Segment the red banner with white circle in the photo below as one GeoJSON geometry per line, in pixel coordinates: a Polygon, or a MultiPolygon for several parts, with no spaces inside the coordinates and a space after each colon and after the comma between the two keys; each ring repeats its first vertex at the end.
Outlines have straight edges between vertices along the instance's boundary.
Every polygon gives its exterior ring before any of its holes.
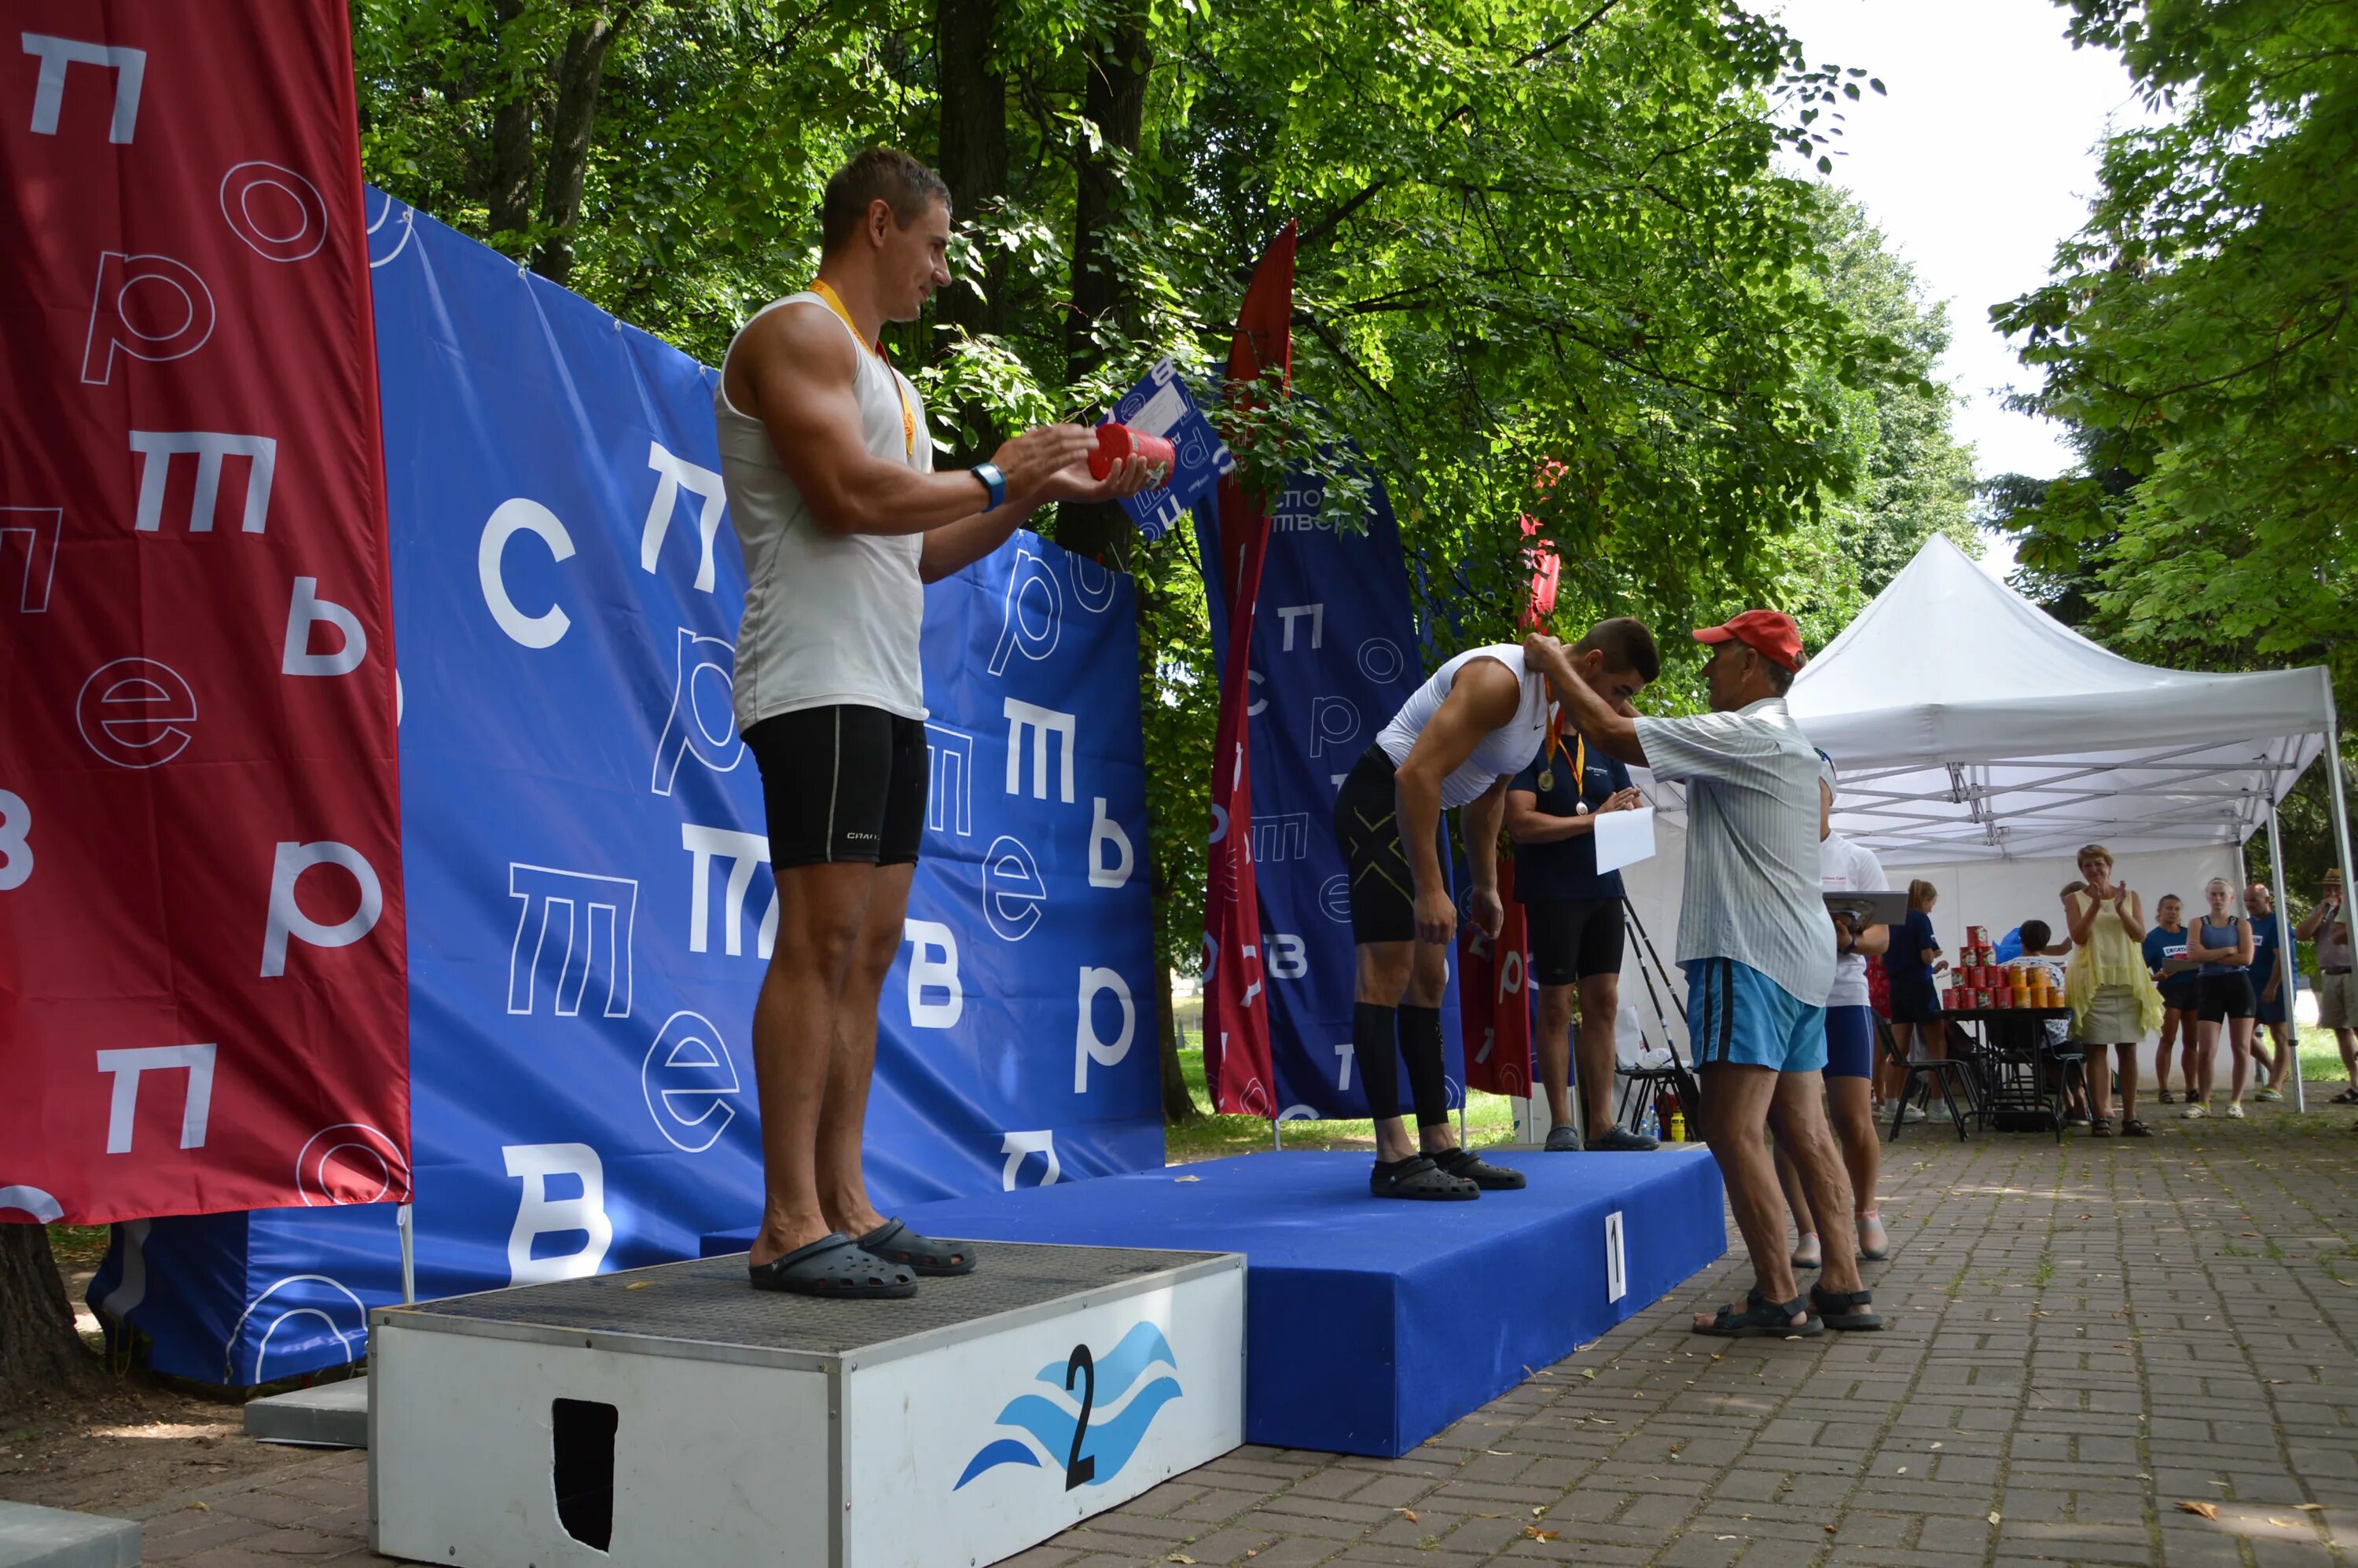
{"type": "Polygon", "coordinates": [[[282,1206],[399,1200],[408,1195],[407,1025],[384,490],[349,36],[341,0],[89,5],[80,0],[16,0],[0,34],[0,1220],[97,1221],[282,1206]]]}

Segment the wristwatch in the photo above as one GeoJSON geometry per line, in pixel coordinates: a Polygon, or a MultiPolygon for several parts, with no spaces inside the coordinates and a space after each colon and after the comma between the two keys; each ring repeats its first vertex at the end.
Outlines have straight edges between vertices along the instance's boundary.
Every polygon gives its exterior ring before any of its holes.
{"type": "Polygon", "coordinates": [[[983,484],[987,493],[985,511],[993,510],[1004,503],[1006,497],[1006,481],[1003,472],[993,463],[986,461],[972,467],[968,471],[983,484]]]}

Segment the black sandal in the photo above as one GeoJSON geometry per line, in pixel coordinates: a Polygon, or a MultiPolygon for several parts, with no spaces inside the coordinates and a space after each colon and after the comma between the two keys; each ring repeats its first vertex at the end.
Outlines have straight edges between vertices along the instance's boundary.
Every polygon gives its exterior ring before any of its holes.
{"type": "Polygon", "coordinates": [[[1460,1148],[1443,1152],[1430,1157],[1437,1167],[1448,1174],[1473,1182],[1477,1187],[1487,1190],[1520,1190],[1527,1186],[1527,1178],[1520,1170],[1490,1164],[1470,1151],[1460,1148]]]}
{"type": "Polygon", "coordinates": [[[2120,1130],[2122,1136],[2132,1138],[2149,1138],[2155,1135],[2152,1130],[2143,1120],[2132,1118],[2124,1120],[2120,1130]]]}
{"type": "Polygon", "coordinates": [[[1814,1336],[1823,1334],[1825,1325],[1817,1314],[1811,1310],[1809,1297],[1800,1297],[1780,1305],[1767,1304],[1757,1287],[1747,1293],[1747,1306],[1741,1314],[1727,1306],[1720,1307],[1714,1324],[1692,1326],[1692,1332],[1706,1336],[1735,1338],[1766,1336],[1814,1336]],[[1805,1320],[1798,1325],[1790,1321],[1798,1313],[1805,1320]]]}
{"type": "Polygon", "coordinates": [[[1839,1331],[1877,1331],[1886,1326],[1880,1316],[1866,1309],[1871,1305],[1871,1292],[1865,1290],[1841,1293],[1813,1283],[1809,1293],[1810,1303],[1825,1326],[1839,1331]]]}
{"type": "Polygon", "coordinates": [[[2331,1097],[2329,1103],[2339,1104],[2358,1104],[2358,1086],[2344,1089],[2342,1093],[2331,1097]]]}
{"type": "Polygon", "coordinates": [[[2114,1136],[2112,1119],[2104,1116],[2098,1116],[2092,1119],[2089,1130],[2092,1137],[2107,1138],[2114,1136]]]}
{"type": "Polygon", "coordinates": [[[1435,1201],[1464,1201],[1478,1198],[1480,1190],[1474,1182],[1444,1173],[1432,1159],[1418,1154],[1394,1162],[1377,1162],[1370,1176],[1370,1195],[1379,1197],[1435,1201]]]}
{"type": "Polygon", "coordinates": [[[918,1287],[910,1271],[863,1251],[848,1235],[831,1233],[764,1264],[749,1265],[750,1281],[753,1289],[821,1297],[896,1299],[914,1296],[918,1287]]]}
{"type": "Polygon", "coordinates": [[[857,1245],[869,1253],[911,1269],[920,1276],[948,1277],[971,1273],[976,1266],[976,1256],[969,1243],[933,1240],[911,1230],[900,1219],[891,1219],[875,1230],[858,1238],[857,1245]]]}

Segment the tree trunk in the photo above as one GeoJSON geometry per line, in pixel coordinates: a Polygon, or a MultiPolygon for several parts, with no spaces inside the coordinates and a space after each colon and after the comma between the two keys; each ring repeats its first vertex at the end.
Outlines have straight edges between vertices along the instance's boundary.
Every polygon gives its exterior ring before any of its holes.
{"type": "Polygon", "coordinates": [[[46,1227],[38,1224],[0,1223],[0,1409],[14,1405],[35,1394],[69,1390],[95,1380],[99,1368],[75,1330],[70,1304],[52,1257],[46,1227]]]}
{"type": "MultiPolygon", "coordinates": [[[[939,98],[938,171],[950,190],[953,216],[963,222],[979,218],[1007,195],[1010,162],[1006,81],[992,48],[999,0],[936,0],[936,49],[939,98]]],[[[994,243],[983,254],[982,293],[961,279],[936,297],[938,320],[976,336],[999,333],[1004,320],[1003,292],[1010,274],[1006,252],[994,243]]],[[[955,453],[957,460],[978,459],[994,449],[1006,434],[980,404],[962,403],[951,411],[962,427],[973,433],[972,450],[955,453]]]]}
{"type": "Polygon", "coordinates": [[[1123,215],[1128,198],[1121,166],[1139,150],[1152,58],[1146,32],[1146,7],[1138,0],[1129,0],[1108,38],[1087,56],[1084,114],[1098,133],[1094,145],[1085,136],[1076,148],[1077,176],[1072,279],[1074,305],[1066,323],[1067,359],[1076,379],[1098,367],[1102,356],[1093,339],[1098,325],[1129,325],[1129,290],[1110,254],[1109,235],[1123,215]]]}
{"type": "Polygon", "coordinates": [[[588,156],[591,146],[605,55],[616,37],[617,21],[594,13],[578,24],[568,40],[560,66],[557,101],[551,126],[550,147],[541,214],[548,232],[535,255],[533,269],[561,286],[567,283],[573,260],[573,228],[579,218],[588,156]]]}
{"type": "Polygon", "coordinates": [[[501,98],[493,114],[492,143],[492,166],[488,193],[489,226],[494,239],[503,234],[521,235],[529,229],[534,162],[532,103],[537,72],[536,62],[514,57],[525,48],[522,0],[495,0],[494,16],[502,32],[500,78],[496,89],[501,98]]]}

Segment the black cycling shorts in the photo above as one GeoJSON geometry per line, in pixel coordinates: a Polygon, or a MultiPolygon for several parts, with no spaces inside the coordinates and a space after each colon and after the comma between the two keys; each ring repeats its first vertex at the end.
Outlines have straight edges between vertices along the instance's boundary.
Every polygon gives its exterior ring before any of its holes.
{"type": "MultiPolygon", "coordinates": [[[[1379,747],[1369,747],[1347,776],[1335,804],[1335,826],[1349,874],[1351,917],[1355,944],[1415,941],[1414,886],[1398,821],[1394,765],[1379,747]]],[[[1444,867],[1448,863],[1445,820],[1437,833],[1437,850],[1444,867]]]]}
{"type": "Polygon", "coordinates": [[[1621,901],[1617,898],[1537,900],[1526,904],[1532,977],[1541,986],[1566,986],[1597,975],[1618,975],[1623,964],[1625,935],[1621,901]]]}
{"type": "Polygon", "coordinates": [[[2228,973],[2199,976],[2198,1017],[2200,1021],[2216,1023],[2230,1019],[2253,1018],[2257,1011],[2256,998],[2248,971],[2238,970],[2228,973]]]}
{"type": "Polygon", "coordinates": [[[926,806],[930,767],[924,722],[867,706],[836,705],[791,711],[763,719],[743,732],[762,774],[772,863],[774,870],[822,863],[913,864],[917,860],[926,806]]]}

